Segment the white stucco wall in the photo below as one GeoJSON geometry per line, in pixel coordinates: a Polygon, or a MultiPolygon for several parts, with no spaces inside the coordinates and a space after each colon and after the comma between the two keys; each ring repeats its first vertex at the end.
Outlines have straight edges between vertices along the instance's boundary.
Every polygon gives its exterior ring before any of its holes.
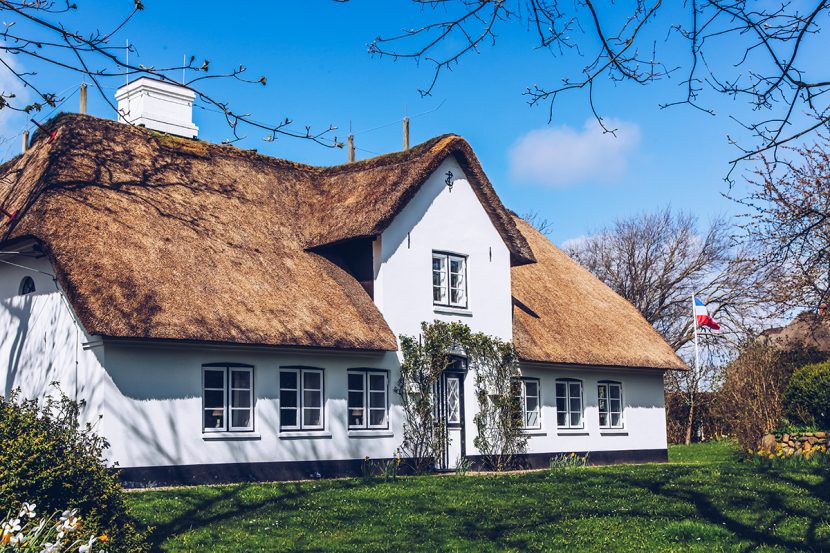
{"type": "Polygon", "coordinates": [[[274,350],[256,350],[243,348],[179,347],[107,345],[108,380],[105,384],[105,431],[112,439],[112,458],[124,466],[180,465],[185,464],[351,459],[392,457],[400,442],[401,412],[392,389],[398,377],[396,354],[362,354],[338,352],[281,353],[274,350]],[[202,365],[206,363],[238,363],[254,365],[254,432],[244,434],[230,433],[202,434],[202,365]],[[279,432],[279,368],[298,365],[324,369],[325,407],[323,432],[279,432]],[[374,368],[390,370],[390,431],[348,431],[346,402],[347,368],[374,368]]]}
{"type": "Polygon", "coordinates": [[[418,335],[421,322],[437,320],[464,322],[472,329],[512,341],[512,313],[509,252],[454,158],[449,158],[443,162],[375,243],[376,261],[375,301],[395,335],[418,335]],[[466,310],[433,307],[432,294],[432,251],[451,252],[467,256],[468,306],[466,310]],[[452,171],[454,183],[451,190],[444,182],[447,171],[452,171]]]}
{"type": "Polygon", "coordinates": [[[44,398],[48,395],[57,395],[58,391],[51,383],[56,382],[62,392],[74,399],[87,401],[82,413],[85,420],[92,421],[103,412],[100,382],[106,376],[102,366],[102,352],[88,351],[82,346],[90,339],[75,320],[68,304],[53,278],[53,268],[45,257],[36,258],[18,255],[11,256],[5,255],[0,266],[0,364],[0,392],[7,396],[13,389],[19,389],[25,398],[44,398]],[[21,280],[28,275],[35,281],[36,293],[24,295],[18,293],[21,280]]]}
{"type": "Polygon", "coordinates": [[[663,377],[662,371],[647,369],[601,369],[586,367],[564,369],[545,365],[522,364],[521,371],[524,377],[539,378],[541,391],[541,430],[529,432],[528,453],[612,451],[621,450],[648,450],[663,449],[667,448],[663,377]],[[583,391],[583,418],[584,428],[580,430],[557,429],[555,381],[560,378],[581,379],[583,391]],[[600,429],[599,423],[597,383],[601,380],[619,381],[622,386],[624,424],[622,429],[600,429]]]}

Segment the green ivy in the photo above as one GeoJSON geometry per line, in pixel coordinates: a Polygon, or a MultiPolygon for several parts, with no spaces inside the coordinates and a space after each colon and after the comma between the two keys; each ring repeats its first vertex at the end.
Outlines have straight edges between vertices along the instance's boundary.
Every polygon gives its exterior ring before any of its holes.
{"type": "Polygon", "coordinates": [[[469,370],[473,372],[478,409],[473,421],[478,433],[473,443],[481,454],[485,466],[493,470],[503,470],[512,466],[518,454],[526,450],[527,437],[522,433],[521,407],[517,400],[519,371],[518,360],[512,344],[482,333],[473,333],[467,325],[455,322],[422,322],[420,337],[400,336],[402,354],[401,375],[395,390],[401,398],[404,415],[402,453],[416,472],[425,472],[443,455],[445,430],[442,422],[435,420],[433,406],[435,384],[451,362],[454,352],[466,356],[469,370]]]}

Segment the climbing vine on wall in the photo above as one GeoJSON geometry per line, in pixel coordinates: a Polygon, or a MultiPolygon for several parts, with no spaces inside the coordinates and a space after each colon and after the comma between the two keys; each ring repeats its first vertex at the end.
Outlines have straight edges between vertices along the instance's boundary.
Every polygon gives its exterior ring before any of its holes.
{"type": "Polygon", "coordinates": [[[435,466],[436,460],[442,457],[447,446],[445,423],[437,418],[435,412],[435,384],[456,355],[466,357],[474,386],[478,409],[473,421],[478,433],[474,442],[487,469],[503,470],[512,466],[518,455],[526,450],[527,437],[522,433],[521,407],[517,399],[519,368],[513,344],[482,333],[473,333],[468,326],[461,323],[435,321],[422,323],[420,337],[400,336],[402,354],[401,375],[395,390],[401,398],[404,415],[402,452],[416,472],[424,472],[435,466]]]}

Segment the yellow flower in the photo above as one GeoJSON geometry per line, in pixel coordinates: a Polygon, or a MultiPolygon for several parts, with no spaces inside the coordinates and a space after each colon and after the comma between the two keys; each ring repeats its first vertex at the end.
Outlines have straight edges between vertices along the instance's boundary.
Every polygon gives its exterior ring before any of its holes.
{"type": "Polygon", "coordinates": [[[108,537],[106,534],[103,534],[98,537],[99,542],[100,541],[103,542],[107,542],[109,538],[108,537]]]}
{"type": "Polygon", "coordinates": [[[774,459],[775,456],[773,454],[769,454],[769,459],[774,459]]]}

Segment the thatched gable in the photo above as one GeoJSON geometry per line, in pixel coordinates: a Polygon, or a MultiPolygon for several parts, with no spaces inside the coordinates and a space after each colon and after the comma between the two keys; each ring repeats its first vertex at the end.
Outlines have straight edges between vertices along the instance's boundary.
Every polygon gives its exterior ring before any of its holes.
{"type": "Polygon", "coordinates": [[[527,243],[497,195],[468,143],[458,135],[444,135],[432,139],[411,149],[322,170],[314,181],[315,197],[307,204],[311,209],[304,215],[310,222],[309,245],[315,246],[359,237],[379,235],[387,228],[394,218],[417,193],[430,175],[435,172],[442,162],[452,155],[459,162],[471,186],[496,229],[509,249],[513,266],[532,263],[534,258],[527,243]]]}
{"type": "Polygon", "coordinates": [[[672,349],[634,307],[584,268],[571,259],[528,223],[516,217],[517,226],[530,244],[537,263],[512,268],[512,289],[514,301],[513,338],[518,354],[524,360],[552,363],[679,369],[687,368],[672,349]]]}

